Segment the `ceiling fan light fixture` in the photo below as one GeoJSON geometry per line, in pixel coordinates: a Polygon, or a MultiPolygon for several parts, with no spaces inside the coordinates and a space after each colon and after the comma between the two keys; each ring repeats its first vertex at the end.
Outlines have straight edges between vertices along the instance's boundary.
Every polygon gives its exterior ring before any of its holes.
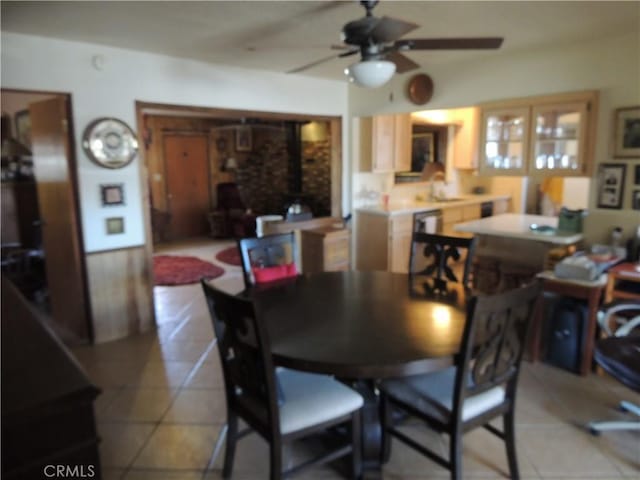
{"type": "Polygon", "coordinates": [[[396,66],[393,62],[385,60],[377,60],[366,60],[352,64],[345,70],[345,74],[357,84],[364,87],[373,88],[379,87],[388,82],[396,71],[396,66]]]}

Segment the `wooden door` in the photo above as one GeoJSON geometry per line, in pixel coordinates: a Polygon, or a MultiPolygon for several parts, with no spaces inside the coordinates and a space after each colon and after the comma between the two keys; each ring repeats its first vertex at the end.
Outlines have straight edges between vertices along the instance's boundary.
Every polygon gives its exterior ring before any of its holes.
{"type": "Polygon", "coordinates": [[[167,181],[167,204],[170,215],[169,238],[174,239],[187,238],[205,235],[208,231],[207,215],[210,209],[210,189],[208,159],[207,151],[208,147],[207,137],[203,135],[166,135],[164,139],[164,156],[167,181]]]}
{"type": "Polygon", "coordinates": [[[55,324],[62,328],[64,334],[71,334],[74,340],[90,340],[92,336],[86,286],[86,279],[75,174],[75,162],[71,151],[70,111],[68,98],[61,96],[29,104],[31,130],[32,148],[40,214],[42,221],[42,243],[45,256],[47,281],[52,318],[55,324]]]}

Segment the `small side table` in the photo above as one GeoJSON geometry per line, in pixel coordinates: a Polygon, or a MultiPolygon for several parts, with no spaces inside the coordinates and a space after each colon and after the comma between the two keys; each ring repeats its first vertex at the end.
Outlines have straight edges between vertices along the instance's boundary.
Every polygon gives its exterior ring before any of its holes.
{"type": "Polygon", "coordinates": [[[610,301],[622,299],[640,300],[640,263],[625,262],[612,267],[607,271],[608,277],[606,292],[606,301],[610,301]]]}
{"type": "MultiPolygon", "coordinates": [[[[554,293],[564,296],[587,301],[588,310],[587,321],[583,338],[582,353],[579,371],[581,375],[587,375],[590,370],[593,354],[598,310],[607,282],[607,275],[603,274],[596,281],[585,281],[559,278],[554,275],[552,271],[544,271],[537,275],[543,281],[543,291],[554,293]]],[[[544,301],[541,295],[535,312],[529,344],[530,362],[537,362],[540,355],[541,337],[544,317],[544,301]]]]}

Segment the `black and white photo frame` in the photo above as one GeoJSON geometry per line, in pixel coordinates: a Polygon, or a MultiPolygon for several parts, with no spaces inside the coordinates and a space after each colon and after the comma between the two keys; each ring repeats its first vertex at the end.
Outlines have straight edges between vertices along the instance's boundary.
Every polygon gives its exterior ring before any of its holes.
{"type": "Polygon", "coordinates": [[[623,201],[626,165],[622,164],[601,164],[599,168],[598,181],[598,185],[597,208],[621,209],[623,201]]]}

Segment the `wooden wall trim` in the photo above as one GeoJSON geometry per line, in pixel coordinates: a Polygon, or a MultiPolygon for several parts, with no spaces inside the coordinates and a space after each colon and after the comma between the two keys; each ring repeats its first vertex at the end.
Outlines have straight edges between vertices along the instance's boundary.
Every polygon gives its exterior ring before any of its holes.
{"type": "Polygon", "coordinates": [[[99,343],[123,338],[151,330],[155,326],[152,290],[153,286],[152,271],[152,261],[147,258],[147,245],[143,246],[86,254],[89,290],[92,301],[94,336],[95,343],[99,343]]]}

